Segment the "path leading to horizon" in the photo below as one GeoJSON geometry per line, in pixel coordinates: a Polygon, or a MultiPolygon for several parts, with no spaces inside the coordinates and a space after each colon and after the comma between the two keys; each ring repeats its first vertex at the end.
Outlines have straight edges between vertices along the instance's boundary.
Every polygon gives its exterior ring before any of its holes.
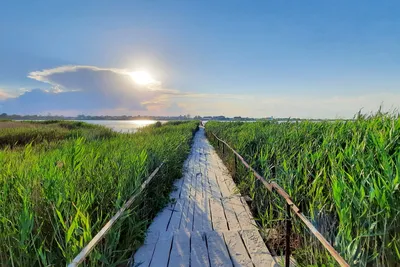
{"type": "Polygon", "coordinates": [[[170,196],[176,200],[160,212],[149,227],[144,245],[134,254],[134,266],[168,267],[183,266],[187,267],[228,266],[275,266],[275,262],[264,243],[257,229],[253,218],[245,200],[241,197],[228,171],[205,136],[204,128],[201,127],[195,136],[190,155],[185,162],[183,177],[175,182],[176,189],[170,196]]]}

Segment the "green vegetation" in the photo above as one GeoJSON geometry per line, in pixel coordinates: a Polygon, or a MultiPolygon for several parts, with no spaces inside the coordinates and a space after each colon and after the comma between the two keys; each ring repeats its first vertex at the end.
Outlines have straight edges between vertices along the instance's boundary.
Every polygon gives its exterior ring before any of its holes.
{"type": "Polygon", "coordinates": [[[61,140],[69,138],[75,138],[79,136],[85,137],[87,139],[105,138],[115,135],[111,130],[105,127],[82,122],[66,121],[26,121],[22,122],[14,121],[0,121],[0,148],[4,148],[6,146],[15,147],[13,146],[25,145],[31,143],[37,143],[61,140]]]}
{"type": "MultiPolygon", "coordinates": [[[[379,112],[371,116],[358,115],[353,121],[313,122],[308,121],[279,123],[274,121],[268,122],[239,123],[207,122],[206,129],[210,140],[217,146],[210,133],[214,133],[230,144],[263,176],[278,183],[289,193],[294,201],[313,223],[352,266],[396,266],[400,260],[400,121],[399,115],[383,114],[379,112]]],[[[236,173],[233,163],[233,156],[228,153],[222,154],[220,149],[220,154],[233,172],[241,190],[253,199],[252,205],[263,228],[275,228],[278,233],[270,241],[269,245],[279,250],[284,244],[280,235],[284,233],[285,204],[276,193],[267,192],[253,176],[240,169],[236,173]]],[[[301,265],[327,266],[336,265],[332,259],[298,220],[294,219],[294,229],[295,233],[292,237],[295,257],[301,265]]]]}
{"type": "Polygon", "coordinates": [[[0,151],[0,266],[62,266],[71,261],[120,207],[140,186],[144,180],[164,159],[168,159],[153,181],[127,213],[96,247],[84,265],[89,266],[115,266],[126,262],[134,251],[142,243],[147,225],[159,210],[167,203],[173,180],[180,177],[183,163],[189,151],[190,143],[198,123],[193,121],[145,127],[134,134],[113,133],[102,127],[94,126],[79,122],[54,122],[26,123],[22,128],[14,126],[0,129],[0,135],[3,147],[0,151]],[[14,146],[15,142],[26,146],[14,146]]]}

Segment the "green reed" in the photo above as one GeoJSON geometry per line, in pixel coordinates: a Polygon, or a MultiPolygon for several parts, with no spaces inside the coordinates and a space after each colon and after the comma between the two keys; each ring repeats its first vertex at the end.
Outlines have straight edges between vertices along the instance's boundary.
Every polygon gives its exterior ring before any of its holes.
{"type": "MultiPolygon", "coordinates": [[[[205,125],[208,133],[212,132],[229,143],[267,179],[275,181],[289,193],[295,202],[314,224],[352,266],[396,266],[400,260],[400,122],[399,115],[378,113],[370,116],[358,114],[353,121],[328,121],[314,122],[308,121],[279,123],[274,121],[247,123],[236,123],[210,122],[205,125]]],[[[253,198],[253,204],[260,222],[267,228],[281,229],[284,222],[284,203],[258,187],[252,177],[243,173],[235,176],[241,189],[253,198]]],[[[294,255],[301,265],[327,266],[336,265],[333,261],[299,222],[295,220],[294,255]]]]}
{"type": "Polygon", "coordinates": [[[25,121],[21,122],[15,121],[0,121],[0,149],[8,146],[12,147],[24,145],[31,143],[33,144],[52,141],[57,141],[69,138],[75,138],[79,136],[83,136],[87,139],[91,139],[111,137],[116,134],[112,130],[102,126],[76,121],[55,121],[25,121]]]}
{"type": "MultiPolygon", "coordinates": [[[[105,130],[85,125],[77,126],[56,126],[63,128],[66,132],[62,138],[44,137],[41,142],[31,142],[23,147],[6,147],[0,151],[0,266],[62,266],[71,261],[111,217],[138,188],[148,176],[165,158],[169,160],[139,199],[98,245],[84,264],[88,266],[116,266],[127,261],[132,253],[142,243],[147,225],[162,206],[167,203],[173,180],[180,177],[182,166],[189,150],[191,140],[199,122],[192,121],[176,125],[168,124],[147,127],[134,134],[111,133],[103,134],[105,130]]],[[[35,126],[32,131],[38,131],[35,126]]]]}

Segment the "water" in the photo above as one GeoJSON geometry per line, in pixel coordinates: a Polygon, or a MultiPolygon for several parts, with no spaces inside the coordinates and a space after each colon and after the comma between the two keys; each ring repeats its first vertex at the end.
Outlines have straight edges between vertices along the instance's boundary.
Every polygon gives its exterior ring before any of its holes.
{"type": "MultiPolygon", "coordinates": [[[[105,126],[114,130],[114,131],[127,133],[128,132],[133,133],[137,131],[140,127],[141,128],[157,122],[154,120],[81,120],[87,123],[96,124],[100,125],[105,126]]],[[[165,123],[167,121],[161,121],[161,123],[165,123]]]]}

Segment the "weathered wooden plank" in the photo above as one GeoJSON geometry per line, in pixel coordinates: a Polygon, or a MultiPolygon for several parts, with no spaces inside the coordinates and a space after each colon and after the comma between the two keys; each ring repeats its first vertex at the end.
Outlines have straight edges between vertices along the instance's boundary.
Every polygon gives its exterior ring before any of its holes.
{"type": "Polygon", "coordinates": [[[235,183],[230,175],[226,175],[224,180],[227,187],[231,195],[240,195],[240,193],[235,183]]]}
{"type": "MultiPolygon", "coordinates": [[[[212,195],[212,188],[218,188],[218,186],[215,180],[210,181],[212,180],[209,179],[213,178],[214,172],[213,170],[211,158],[210,159],[209,154],[207,154],[207,161],[204,167],[205,181],[205,190],[206,190],[208,195],[212,195]]],[[[218,195],[214,196],[217,197],[221,197],[218,195]]],[[[219,192],[219,189],[218,190],[219,192]]]]}
{"type": "Polygon", "coordinates": [[[224,196],[239,195],[240,195],[239,191],[238,191],[234,182],[228,170],[222,162],[218,163],[217,175],[220,179],[218,181],[222,192],[224,196]]]}
{"type": "Polygon", "coordinates": [[[240,225],[234,209],[230,202],[231,202],[231,199],[229,198],[224,198],[226,199],[222,199],[222,202],[225,213],[226,219],[228,223],[228,226],[229,230],[240,230],[241,228],[241,226],[240,225]]]}
{"type": "Polygon", "coordinates": [[[211,231],[213,228],[212,224],[211,209],[210,199],[209,198],[205,198],[204,203],[206,212],[206,216],[203,217],[203,230],[206,231],[211,231]]]}
{"type": "MultiPolygon", "coordinates": [[[[208,159],[208,154],[204,153],[205,159],[206,161],[204,167],[202,171],[203,174],[202,179],[203,194],[201,200],[200,198],[201,204],[197,206],[202,208],[201,209],[203,219],[202,226],[203,231],[211,231],[212,229],[211,211],[210,207],[210,203],[211,191],[208,176],[209,178],[208,159]]],[[[203,142],[203,152],[204,152],[206,139],[204,137],[203,142]]]]}
{"type": "Polygon", "coordinates": [[[209,190],[208,176],[207,163],[206,161],[202,169],[202,177],[201,182],[202,192],[202,196],[205,197],[206,195],[206,191],[209,190]]]}
{"type": "Polygon", "coordinates": [[[212,162],[212,163],[214,167],[214,168],[219,169],[220,163],[221,162],[222,162],[221,158],[220,158],[217,153],[213,148],[212,159],[213,157],[212,162]]]}
{"type": "Polygon", "coordinates": [[[189,173],[184,173],[184,178],[183,176],[184,181],[182,186],[182,190],[180,196],[180,198],[188,198],[190,195],[191,186],[192,178],[192,174],[188,172],[189,173]]]}
{"type": "Polygon", "coordinates": [[[208,251],[210,262],[211,267],[226,267],[233,266],[222,234],[218,232],[213,231],[211,232],[207,232],[206,235],[208,247],[208,251]]]}
{"type": "Polygon", "coordinates": [[[180,194],[182,190],[182,187],[184,179],[182,178],[177,180],[174,183],[175,190],[170,194],[170,198],[176,199],[180,197],[180,194]]]}
{"type": "Polygon", "coordinates": [[[167,267],[168,265],[168,261],[172,244],[173,234],[172,232],[162,232],[164,233],[160,233],[160,235],[154,251],[154,252],[150,265],[150,267],[167,267]]]}
{"type": "Polygon", "coordinates": [[[203,172],[201,172],[197,174],[196,178],[196,182],[194,186],[196,190],[196,196],[199,195],[203,195],[203,184],[202,184],[204,179],[203,176],[204,175],[203,172]]]}
{"type": "Polygon", "coordinates": [[[210,201],[211,211],[212,225],[214,230],[217,231],[227,231],[228,229],[227,222],[225,216],[223,207],[220,199],[216,198],[211,198],[210,201]]]}
{"type": "Polygon", "coordinates": [[[214,149],[211,149],[211,151],[209,159],[209,166],[208,164],[209,169],[217,169],[218,167],[218,162],[216,162],[220,159],[219,158],[214,149]]]}
{"type": "Polygon", "coordinates": [[[211,197],[217,198],[221,198],[222,196],[218,183],[216,179],[215,174],[212,169],[208,171],[208,180],[209,184],[210,192],[211,197]]]}
{"type": "Polygon", "coordinates": [[[238,218],[241,228],[241,229],[245,230],[249,229],[251,230],[255,230],[257,229],[255,225],[250,218],[242,202],[241,202],[239,197],[234,196],[234,197],[231,198],[230,203],[236,214],[237,219],[238,218]]]}
{"type": "Polygon", "coordinates": [[[183,206],[182,211],[182,216],[180,224],[180,229],[186,229],[188,223],[190,219],[190,217],[188,213],[189,211],[190,199],[186,199],[183,206]]]}
{"type": "Polygon", "coordinates": [[[191,255],[190,250],[190,231],[186,231],[182,230],[184,231],[179,231],[174,234],[172,249],[171,249],[169,261],[169,266],[178,267],[189,267],[190,255],[191,255]]]}
{"type": "Polygon", "coordinates": [[[202,195],[203,193],[203,189],[202,185],[204,180],[204,176],[206,175],[204,167],[204,161],[203,163],[204,158],[204,154],[202,152],[203,148],[201,148],[199,153],[197,157],[197,161],[195,165],[195,173],[197,177],[196,183],[195,187],[196,185],[197,192],[201,192],[202,195]]]}
{"type": "MultiPolygon", "coordinates": [[[[190,197],[192,198],[196,198],[195,197],[199,190],[198,191],[197,184],[197,180],[200,179],[201,179],[201,173],[197,173],[195,171],[192,175],[192,179],[190,187],[191,187],[190,197]]],[[[200,193],[201,195],[201,190],[200,193]]]]}
{"type": "Polygon", "coordinates": [[[203,171],[205,172],[208,171],[209,166],[210,162],[209,157],[210,159],[210,153],[209,148],[206,143],[205,147],[204,145],[203,147],[204,159],[203,171]]]}
{"type": "Polygon", "coordinates": [[[203,173],[203,179],[202,183],[203,189],[203,197],[205,198],[209,198],[210,194],[211,195],[210,191],[211,192],[209,181],[209,171],[207,167],[205,167],[202,173],[203,173]]]}
{"type": "Polygon", "coordinates": [[[198,163],[198,168],[200,172],[204,174],[206,169],[207,169],[207,164],[208,164],[205,152],[204,151],[204,147],[202,147],[201,152],[199,156],[198,162],[197,165],[198,163]]]}
{"type": "Polygon", "coordinates": [[[193,229],[194,217],[194,207],[196,203],[195,202],[193,199],[187,199],[185,202],[183,209],[183,212],[181,222],[180,229],[184,229],[188,231],[190,231],[193,229]]]}
{"type": "Polygon", "coordinates": [[[272,256],[269,252],[258,231],[256,230],[242,230],[241,233],[242,238],[247,249],[253,262],[256,267],[260,266],[271,266],[272,263],[273,265],[274,260],[272,256]]]}
{"type": "Polygon", "coordinates": [[[138,249],[134,255],[134,262],[132,266],[139,266],[148,267],[151,261],[155,248],[157,242],[159,237],[159,232],[154,232],[152,233],[148,233],[145,240],[144,244],[138,249]]]}
{"type": "Polygon", "coordinates": [[[167,227],[169,222],[172,215],[173,210],[175,207],[175,203],[171,203],[166,207],[159,213],[158,214],[151,224],[148,229],[148,232],[162,232],[167,230],[167,227]]]}
{"type": "Polygon", "coordinates": [[[217,162],[217,163],[219,167],[219,168],[223,174],[228,175],[229,175],[229,171],[223,162],[223,160],[222,159],[218,157],[217,162]]]}
{"type": "MultiPolygon", "coordinates": [[[[200,195],[196,195],[195,203],[194,208],[194,215],[193,226],[193,230],[198,231],[202,231],[203,229],[203,222],[208,219],[208,218],[207,214],[208,210],[206,206],[208,204],[205,199],[200,195]]],[[[206,230],[211,230],[209,229],[208,229],[206,230]]]]}
{"type": "Polygon", "coordinates": [[[204,234],[198,231],[194,231],[191,235],[191,257],[190,261],[191,267],[209,267],[210,265],[208,256],[208,252],[205,239],[206,238],[204,234]]]}
{"type": "Polygon", "coordinates": [[[232,261],[234,266],[237,267],[242,266],[253,267],[253,265],[252,261],[247,253],[246,249],[238,232],[236,231],[230,231],[228,232],[224,232],[225,243],[226,243],[232,261]]]}
{"type": "Polygon", "coordinates": [[[195,204],[195,199],[190,199],[190,201],[188,205],[187,220],[185,226],[184,224],[184,228],[190,231],[194,230],[193,229],[194,219],[194,214],[195,204]]]}
{"type": "Polygon", "coordinates": [[[249,217],[252,224],[256,226],[257,225],[252,214],[252,212],[251,212],[249,207],[244,197],[240,197],[240,199],[245,209],[247,214],[248,214],[248,218],[249,217]]]}
{"type": "Polygon", "coordinates": [[[185,201],[184,199],[177,199],[175,207],[172,214],[171,219],[168,226],[168,231],[173,231],[179,229],[183,211],[183,209],[185,201]]]}
{"type": "Polygon", "coordinates": [[[227,186],[225,182],[225,179],[227,179],[227,176],[222,174],[223,173],[219,171],[215,173],[217,181],[218,181],[219,186],[221,193],[223,197],[227,197],[231,196],[231,193],[227,186]]]}
{"type": "Polygon", "coordinates": [[[193,223],[194,221],[193,229],[199,231],[211,231],[212,229],[211,212],[210,208],[209,199],[199,195],[197,196],[196,197],[196,201],[194,207],[194,218],[193,223]]]}

